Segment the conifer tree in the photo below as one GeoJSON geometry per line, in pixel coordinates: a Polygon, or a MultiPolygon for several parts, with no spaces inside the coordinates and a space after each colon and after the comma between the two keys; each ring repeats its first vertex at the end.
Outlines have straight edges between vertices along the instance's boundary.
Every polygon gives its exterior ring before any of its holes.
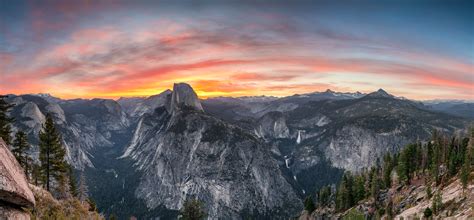
{"type": "Polygon", "coordinates": [[[15,105],[10,104],[5,101],[6,96],[2,95],[0,95],[0,136],[8,146],[9,145],[11,144],[11,136],[10,138],[11,130],[11,124],[14,120],[8,114],[9,110],[15,105]]]}
{"type": "Polygon", "coordinates": [[[354,184],[354,180],[350,172],[346,172],[343,176],[339,186],[336,193],[336,209],[341,211],[349,208],[353,206],[355,201],[354,200],[354,188],[353,190],[354,184]]]}
{"type": "Polygon", "coordinates": [[[329,186],[325,186],[321,188],[318,194],[318,202],[320,207],[325,207],[329,205],[329,203],[331,195],[331,188],[329,186]]]}
{"type": "Polygon", "coordinates": [[[432,178],[435,182],[436,185],[438,185],[440,181],[439,174],[439,168],[441,161],[440,162],[441,156],[441,147],[439,144],[435,144],[433,148],[433,158],[431,166],[431,172],[432,178]]]}
{"type": "Polygon", "coordinates": [[[86,181],[86,179],[83,171],[80,176],[79,186],[78,191],[78,199],[82,202],[86,201],[88,198],[88,187],[86,181]]]}
{"type": "Polygon", "coordinates": [[[397,167],[397,172],[400,182],[404,182],[408,183],[409,181],[409,160],[408,156],[407,151],[403,150],[400,154],[397,167]]]}
{"type": "Polygon", "coordinates": [[[39,186],[40,182],[42,181],[41,166],[35,163],[33,164],[32,165],[31,173],[32,175],[32,181],[34,185],[39,186]]]}
{"type": "Polygon", "coordinates": [[[27,178],[29,178],[29,169],[30,171],[29,161],[31,161],[31,159],[27,153],[27,152],[30,148],[30,146],[28,143],[27,136],[24,132],[20,131],[18,131],[15,136],[15,138],[12,147],[12,152],[18,161],[25,171],[27,178]]]}
{"type": "Polygon", "coordinates": [[[392,160],[392,156],[391,158],[390,154],[386,154],[384,157],[383,174],[383,179],[384,187],[386,188],[390,188],[391,186],[391,174],[393,167],[392,160]]]}
{"type": "Polygon", "coordinates": [[[354,197],[356,202],[360,201],[361,200],[365,199],[366,195],[365,186],[365,179],[364,175],[359,175],[355,177],[354,186],[354,197]]]}
{"type": "Polygon", "coordinates": [[[380,188],[379,183],[379,179],[377,177],[373,177],[375,178],[372,178],[371,189],[371,197],[374,198],[374,201],[376,204],[378,196],[380,188]]]}
{"type": "Polygon", "coordinates": [[[426,169],[430,169],[431,166],[433,162],[433,144],[430,142],[429,141],[426,145],[426,160],[424,168],[424,170],[426,169]]]}
{"type": "Polygon", "coordinates": [[[440,210],[441,210],[442,204],[442,198],[440,192],[438,191],[435,195],[432,202],[432,210],[435,215],[438,215],[440,210]]]}
{"type": "Polygon", "coordinates": [[[68,168],[68,177],[69,183],[68,181],[69,187],[70,192],[74,198],[78,196],[78,191],[76,183],[76,179],[75,179],[72,166],[69,165],[68,168]]]}
{"type": "Polygon", "coordinates": [[[182,220],[199,220],[203,219],[207,217],[207,213],[204,210],[204,206],[202,202],[196,199],[192,199],[190,200],[186,200],[184,204],[182,209],[180,211],[182,220]]]}
{"type": "Polygon", "coordinates": [[[65,173],[67,170],[66,168],[67,164],[65,161],[65,150],[61,143],[61,138],[59,133],[55,127],[52,117],[49,115],[47,115],[45,123],[42,130],[39,134],[39,139],[40,141],[39,146],[40,150],[39,159],[41,163],[41,171],[43,178],[43,180],[47,190],[50,191],[53,180],[59,181],[63,178],[65,173]]]}
{"type": "Polygon", "coordinates": [[[435,129],[432,134],[433,152],[430,167],[431,176],[434,181],[436,185],[438,185],[440,181],[439,174],[439,167],[441,163],[442,156],[442,152],[441,139],[439,132],[435,129]]]}
{"type": "Polygon", "coordinates": [[[473,159],[472,152],[474,151],[473,147],[474,143],[474,129],[472,129],[471,132],[471,136],[467,142],[465,147],[461,170],[460,173],[460,179],[463,187],[463,191],[466,189],[469,181],[470,172],[472,171],[471,164],[471,163],[473,159]]]}
{"type": "Polygon", "coordinates": [[[461,169],[460,175],[460,179],[463,187],[463,192],[467,187],[469,179],[470,165],[468,161],[466,160],[463,165],[461,169]]]}
{"type": "Polygon", "coordinates": [[[304,206],[306,211],[308,211],[308,213],[312,213],[315,209],[315,205],[311,196],[308,196],[304,201],[304,206]]]}

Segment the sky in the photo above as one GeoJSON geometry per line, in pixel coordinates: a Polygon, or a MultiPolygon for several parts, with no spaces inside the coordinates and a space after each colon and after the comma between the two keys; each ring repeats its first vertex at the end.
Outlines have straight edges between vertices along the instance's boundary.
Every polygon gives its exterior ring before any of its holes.
{"type": "Polygon", "coordinates": [[[392,94],[418,100],[435,99],[457,99],[474,100],[474,1],[362,1],[105,1],[20,1],[0,0],[0,94],[48,93],[61,98],[113,98],[154,95],[171,88],[175,82],[186,82],[192,85],[200,97],[231,96],[284,96],[321,91],[328,89],[344,92],[370,92],[382,88],[392,94]]]}

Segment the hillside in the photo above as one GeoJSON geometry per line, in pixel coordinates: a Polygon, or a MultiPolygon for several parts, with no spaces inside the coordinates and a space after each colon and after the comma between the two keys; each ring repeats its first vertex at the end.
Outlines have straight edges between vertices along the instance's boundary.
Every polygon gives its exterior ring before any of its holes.
{"type": "Polygon", "coordinates": [[[424,144],[420,143],[409,144],[398,153],[384,155],[383,162],[366,170],[354,173],[346,172],[337,187],[331,186],[323,187],[314,195],[309,195],[305,201],[305,210],[298,218],[302,220],[320,219],[326,217],[348,219],[419,219],[425,218],[446,219],[472,219],[474,215],[474,128],[469,137],[462,138],[458,136],[448,137],[435,132],[432,139],[424,144]]]}

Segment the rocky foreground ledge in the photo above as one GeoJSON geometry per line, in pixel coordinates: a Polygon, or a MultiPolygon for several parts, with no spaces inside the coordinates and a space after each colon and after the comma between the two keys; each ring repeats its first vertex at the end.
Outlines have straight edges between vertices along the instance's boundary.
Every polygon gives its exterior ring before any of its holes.
{"type": "Polygon", "coordinates": [[[13,155],[7,147],[4,141],[0,137],[0,219],[30,219],[30,215],[22,209],[25,208],[32,208],[35,204],[35,199],[32,192],[29,187],[26,177],[22,168],[13,155]]]}

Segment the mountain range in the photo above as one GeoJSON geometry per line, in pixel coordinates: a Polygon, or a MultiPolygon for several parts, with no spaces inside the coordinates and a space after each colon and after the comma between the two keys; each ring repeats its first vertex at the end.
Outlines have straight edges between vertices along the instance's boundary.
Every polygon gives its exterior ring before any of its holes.
{"type": "Polygon", "coordinates": [[[284,219],[297,215],[302,207],[302,199],[320,187],[337,182],[345,170],[356,171],[372,166],[387,152],[396,152],[410,142],[428,140],[433,129],[452,134],[464,131],[472,122],[472,109],[468,106],[465,110],[455,105],[443,106],[396,97],[381,89],[368,94],[335,92],[330,90],[284,97],[220,97],[201,100],[187,83],[176,83],[172,89],[146,98],[94,99],[82,99],[64,100],[46,94],[26,95],[9,95],[7,101],[15,105],[10,114],[15,118],[14,131],[21,130],[26,131],[32,144],[31,156],[38,158],[37,137],[46,114],[51,114],[62,134],[63,143],[67,151],[67,160],[76,170],[85,172],[91,195],[96,201],[100,212],[113,213],[124,219],[133,216],[141,218],[175,218],[185,199],[196,198],[203,201],[210,218],[237,219],[255,218],[262,219],[284,219]]]}

